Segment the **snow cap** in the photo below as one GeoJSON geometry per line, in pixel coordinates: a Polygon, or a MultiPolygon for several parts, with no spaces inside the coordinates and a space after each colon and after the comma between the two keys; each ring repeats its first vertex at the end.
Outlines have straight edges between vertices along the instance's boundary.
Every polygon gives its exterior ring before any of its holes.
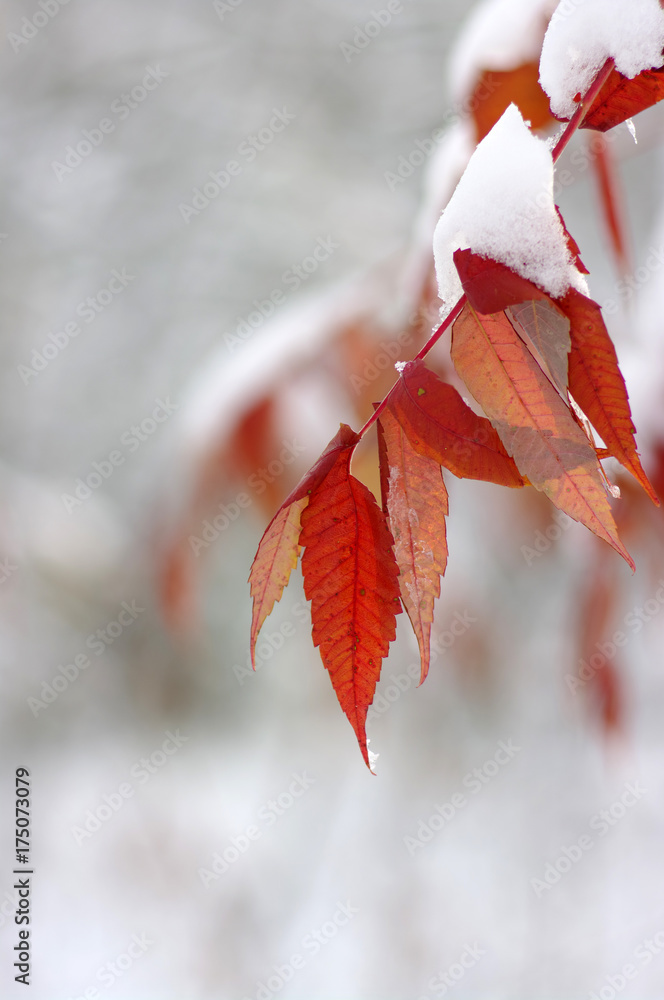
{"type": "Polygon", "coordinates": [[[455,101],[461,102],[471,94],[480,75],[485,71],[509,71],[525,63],[538,61],[544,34],[549,18],[556,4],[555,0],[483,0],[473,8],[463,26],[450,58],[449,84],[455,101]]]}
{"type": "Polygon", "coordinates": [[[570,286],[588,295],[586,281],[574,264],[553,199],[554,164],[548,144],[532,134],[516,105],[512,104],[478,146],[438,223],[434,235],[433,248],[440,297],[449,309],[463,293],[452,255],[457,248],[469,248],[478,255],[492,258],[508,266],[517,274],[531,281],[555,298],[563,296],[570,286]]]}
{"type": "Polygon", "coordinates": [[[619,72],[630,80],[646,69],[660,67],[664,64],[664,10],[658,0],[562,0],[553,15],[544,39],[540,63],[540,83],[550,99],[552,112],[560,118],[570,118],[578,106],[573,97],[586,92],[607,58],[612,57],[619,72]]]}

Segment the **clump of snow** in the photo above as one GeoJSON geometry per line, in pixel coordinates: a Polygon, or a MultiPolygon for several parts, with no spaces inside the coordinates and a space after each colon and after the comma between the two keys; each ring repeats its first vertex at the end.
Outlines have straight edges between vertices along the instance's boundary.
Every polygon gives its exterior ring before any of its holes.
{"type": "Polygon", "coordinates": [[[631,79],[643,70],[664,65],[664,11],[658,0],[562,0],[553,15],[543,43],[540,65],[540,83],[550,98],[552,111],[560,118],[570,118],[576,109],[575,95],[585,93],[607,58],[612,57],[619,72],[631,79]]]}
{"type": "Polygon", "coordinates": [[[498,260],[523,277],[530,280],[554,297],[563,296],[570,286],[587,295],[588,289],[584,278],[574,264],[554,205],[553,190],[554,166],[548,145],[530,132],[516,106],[512,104],[476,149],[435,230],[433,247],[440,298],[451,307],[463,293],[452,256],[457,248],[470,248],[476,254],[498,260]]]}
{"type": "Polygon", "coordinates": [[[538,60],[548,20],[555,5],[555,0],[484,0],[471,13],[463,28],[450,60],[450,88],[455,101],[460,102],[471,94],[478,79],[484,70],[507,71],[526,63],[538,60]]]}

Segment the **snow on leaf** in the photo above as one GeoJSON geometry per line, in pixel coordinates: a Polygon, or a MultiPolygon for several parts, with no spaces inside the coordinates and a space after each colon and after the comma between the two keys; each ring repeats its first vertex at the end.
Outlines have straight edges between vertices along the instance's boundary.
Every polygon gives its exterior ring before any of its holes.
{"type": "Polygon", "coordinates": [[[522,487],[524,481],[512,459],[508,455],[495,430],[487,419],[474,413],[453,386],[443,382],[420,361],[407,363],[399,383],[390,396],[389,409],[404,430],[412,446],[420,455],[434,460],[448,469],[460,478],[478,479],[510,487],[522,487]]]}
{"type": "MultiPolygon", "coordinates": [[[[550,98],[553,113],[560,118],[570,118],[575,110],[575,95],[585,93],[608,60],[614,59],[615,69],[606,95],[603,88],[590,110],[606,107],[608,98],[609,112],[616,113],[623,98],[616,99],[613,94],[618,88],[632,102],[633,83],[639,92],[636,109],[626,112],[621,108],[614,125],[658,100],[653,95],[652,84],[647,84],[643,94],[637,81],[640,74],[662,66],[664,43],[664,8],[657,0],[575,0],[573,4],[560,3],[552,17],[543,42],[540,63],[540,82],[550,98]]],[[[602,130],[612,125],[592,121],[586,116],[585,125],[602,130]]]]}
{"type": "Polygon", "coordinates": [[[339,455],[349,453],[357,442],[358,436],[346,425],[342,424],[339,431],[328,445],[318,460],[284,501],[264,532],[251,568],[249,579],[253,601],[253,608],[250,641],[250,651],[253,664],[256,640],[261,627],[273,608],[275,601],[279,601],[293,569],[296,565],[300,546],[298,541],[301,514],[306,506],[310,494],[325,477],[339,455]]]}
{"type": "Polygon", "coordinates": [[[546,142],[536,137],[528,128],[515,105],[510,105],[501,118],[477,147],[455,191],[443,212],[434,233],[434,254],[440,299],[446,303],[457,302],[461,291],[459,277],[453,262],[454,250],[469,248],[476,254],[501,261],[522,277],[534,282],[551,295],[560,297],[570,286],[587,292],[586,282],[572,258],[553,198],[554,172],[552,153],[546,142]]]}
{"type": "Polygon", "coordinates": [[[421,684],[427,676],[430,658],[430,638],[435,599],[440,595],[440,579],[445,571],[448,553],[446,537],[445,517],[448,513],[448,498],[439,463],[415,452],[403,429],[388,408],[381,416],[378,424],[381,483],[387,483],[386,503],[396,559],[400,570],[399,582],[402,600],[417,639],[421,660],[421,684]]]}
{"type": "Polygon", "coordinates": [[[302,560],[305,594],[312,604],[313,642],[318,646],[340,704],[355,731],[364,760],[371,770],[365,731],[367,711],[373,699],[383,660],[396,633],[396,614],[401,611],[397,578],[399,571],[392,548],[392,539],[385,517],[368,489],[349,473],[352,445],[339,452],[323,478],[311,492],[308,505],[301,515],[302,529],[299,541],[304,548],[302,560]]]}
{"type": "Polygon", "coordinates": [[[491,70],[491,79],[538,60],[548,20],[557,0],[485,0],[471,6],[451,55],[449,75],[449,85],[455,102],[461,103],[469,100],[477,89],[478,81],[484,73],[491,70]]]}
{"type": "Polygon", "coordinates": [[[569,360],[569,388],[572,395],[603,439],[609,451],[638,481],[655,504],[659,504],[658,498],[643,469],[636,449],[635,434],[626,386],[618,366],[616,351],[607,331],[598,304],[572,290],[559,302],[571,323],[571,350],[569,360]]]}
{"type": "Polygon", "coordinates": [[[619,539],[603,483],[596,454],[583,431],[575,421],[570,410],[538,366],[504,314],[479,315],[468,303],[454,325],[452,339],[452,359],[459,374],[489,417],[520,471],[560,509],[608,542],[634,569],[634,564],[619,539]]]}

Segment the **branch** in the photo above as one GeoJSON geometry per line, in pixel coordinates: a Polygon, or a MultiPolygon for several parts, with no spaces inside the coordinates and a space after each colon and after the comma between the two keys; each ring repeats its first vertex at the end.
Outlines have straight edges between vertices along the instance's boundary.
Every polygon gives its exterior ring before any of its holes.
{"type": "MultiPolygon", "coordinates": [[[[454,321],[461,311],[466,301],[466,296],[463,294],[440,325],[431,336],[423,348],[419,351],[414,360],[421,360],[427,355],[443,334],[454,321]]],[[[388,404],[391,395],[398,383],[397,380],[390,390],[358,433],[360,439],[370,427],[378,418],[388,404]]]]}
{"type": "MultiPolygon", "coordinates": [[[[580,126],[586,113],[609,76],[614,66],[613,58],[609,58],[600,70],[586,93],[581,100],[577,109],[558,140],[552,152],[553,162],[557,161],[573,135],[580,126]]],[[[464,293],[451,310],[445,319],[432,335],[424,346],[417,354],[414,360],[421,360],[427,355],[443,334],[458,316],[466,302],[466,297],[464,293]]],[[[358,433],[359,440],[379,417],[388,404],[392,393],[399,382],[395,382],[392,387],[358,433]]]]}
{"type": "Polygon", "coordinates": [[[557,161],[575,132],[580,126],[587,112],[614,68],[614,60],[610,57],[600,70],[584,96],[581,100],[574,114],[561,135],[552,152],[553,162],[557,161]]]}

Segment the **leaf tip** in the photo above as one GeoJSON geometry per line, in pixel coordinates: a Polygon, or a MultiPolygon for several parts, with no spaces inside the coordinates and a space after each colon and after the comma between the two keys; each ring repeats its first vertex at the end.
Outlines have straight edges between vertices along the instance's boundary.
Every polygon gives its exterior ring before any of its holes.
{"type": "Polygon", "coordinates": [[[625,560],[629,566],[633,574],[634,574],[636,570],[636,566],[634,561],[627,550],[621,545],[619,549],[616,549],[619,553],[625,560]]]}

